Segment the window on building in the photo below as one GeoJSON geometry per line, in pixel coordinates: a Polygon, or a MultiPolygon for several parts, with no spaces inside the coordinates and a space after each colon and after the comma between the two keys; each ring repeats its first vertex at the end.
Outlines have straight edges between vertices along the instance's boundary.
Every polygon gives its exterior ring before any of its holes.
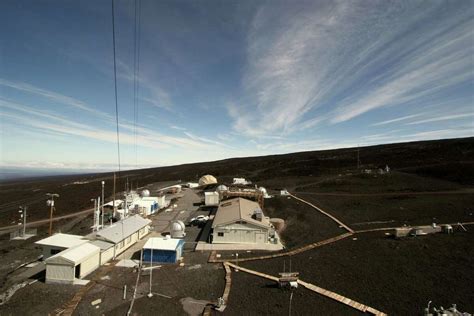
{"type": "Polygon", "coordinates": [[[130,235],[127,239],[127,244],[131,243],[131,241],[132,237],[130,235]]]}
{"type": "Polygon", "coordinates": [[[218,232],[218,236],[221,237],[225,236],[224,235],[224,232],[218,232]]]}
{"type": "Polygon", "coordinates": [[[121,241],[119,245],[119,248],[123,248],[124,246],[124,241],[121,241]]]}

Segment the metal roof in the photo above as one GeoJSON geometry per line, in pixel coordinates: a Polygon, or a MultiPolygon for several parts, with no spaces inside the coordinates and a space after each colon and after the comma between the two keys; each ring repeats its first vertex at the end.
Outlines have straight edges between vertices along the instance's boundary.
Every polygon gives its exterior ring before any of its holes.
{"type": "Polygon", "coordinates": [[[169,250],[173,251],[177,249],[179,245],[184,243],[184,241],[180,239],[165,238],[157,237],[153,237],[148,239],[148,240],[143,247],[143,249],[164,250],[169,250]]]}
{"type": "Polygon", "coordinates": [[[223,225],[232,223],[238,221],[244,221],[251,224],[262,227],[269,228],[270,224],[268,218],[262,216],[262,221],[259,221],[253,218],[252,217],[256,210],[261,211],[259,204],[255,202],[240,197],[232,199],[223,201],[220,204],[213,221],[212,228],[223,225]]]}
{"type": "Polygon", "coordinates": [[[94,240],[89,242],[91,243],[90,244],[94,245],[98,247],[102,250],[106,250],[114,246],[114,244],[106,241],[100,240],[94,240]]]}
{"type": "Polygon", "coordinates": [[[48,246],[64,248],[70,248],[87,242],[87,239],[84,239],[84,236],[67,234],[58,233],[54,235],[38,241],[34,243],[36,244],[44,246],[48,246]]]}
{"type": "Polygon", "coordinates": [[[116,244],[143,228],[151,223],[151,220],[146,219],[138,215],[134,215],[123,220],[115,223],[113,225],[103,229],[97,232],[96,235],[97,236],[110,241],[116,244]]]}
{"type": "Polygon", "coordinates": [[[90,243],[85,243],[74,247],[70,248],[59,253],[45,260],[47,264],[48,263],[71,263],[75,265],[79,264],[94,255],[100,252],[100,248],[90,243]]]}

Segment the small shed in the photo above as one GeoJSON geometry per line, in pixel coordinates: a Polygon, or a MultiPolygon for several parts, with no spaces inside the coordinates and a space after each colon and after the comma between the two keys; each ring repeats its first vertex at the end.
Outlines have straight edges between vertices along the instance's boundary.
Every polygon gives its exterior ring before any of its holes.
{"type": "Polygon", "coordinates": [[[162,238],[158,237],[152,237],[154,238],[149,238],[143,248],[143,262],[164,263],[176,263],[181,257],[183,253],[184,240],[180,239],[174,239],[167,237],[162,238]]]}
{"type": "Polygon", "coordinates": [[[45,261],[46,269],[46,283],[74,283],[74,279],[81,279],[89,274],[99,267],[100,263],[100,248],[89,243],[85,243],[63,251],[49,258],[45,261]]]}
{"type": "Polygon", "coordinates": [[[205,205],[208,206],[217,206],[219,203],[219,193],[217,192],[205,192],[205,205]]]}

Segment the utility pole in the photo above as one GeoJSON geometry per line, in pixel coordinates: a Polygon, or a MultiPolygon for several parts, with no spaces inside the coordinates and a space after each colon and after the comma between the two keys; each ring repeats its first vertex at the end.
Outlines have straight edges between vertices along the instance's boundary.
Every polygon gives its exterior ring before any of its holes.
{"type": "Polygon", "coordinates": [[[101,207],[102,217],[102,228],[106,227],[105,226],[104,219],[104,206],[105,202],[104,197],[104,189],[105,181],[102,181],[102,203],[101,207]]]}
{"type": "Polygon", "coordinates": [[[27,206],[20,206],[19,209],[20,216],[23,220],[22,235],[20,236],[24,237],[26,234],[26,222],[27,210],[27,206]]]}
{"type": "Polygon", "coordinates": [[[96,216],[97,218],[97,199],[91,199],[91,201],[94,201],[94,206],[93,215],[94,213],[93,220],[93,231],[96,231],[97,229],[96,224],[97,220],[96,216]]]}
{"type": "Polygon", "coordinates": [[[115,213],[115,193],[116,179],[116,175],[114,171],[114,176],[113,180],[114,178],[113,187],[113,216],[114,218],[116,214],[115,213]]]}
{"type": "Polygon", "coordinates": [[[53,193],[47,193],[46,196],[48,196],[50,199],[47,200],[47,205],[50,206],[50,215],[49,232],[50,237],[52,234],[52,219],[54,204],[54,199],[55,197],[59,197],[59,194],[53,193]]]}
{"type": "Polygon", "coordinates": [[[293,290],[291,290],[290,298],[289,303],[289,316],[291,316],[292,299],[293,295],[293,290]]]}

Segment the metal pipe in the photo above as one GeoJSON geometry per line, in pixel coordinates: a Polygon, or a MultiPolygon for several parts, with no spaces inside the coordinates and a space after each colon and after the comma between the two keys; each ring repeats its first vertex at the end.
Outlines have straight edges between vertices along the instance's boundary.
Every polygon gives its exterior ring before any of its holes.
{"type": "Polygon", "coordinates": [[[152,281],[153,263],[153,243],[151,248],[150,265],[150,277],[149,292],[148,297],[151,298],[153,296],[152,291],[152,281]]]}

